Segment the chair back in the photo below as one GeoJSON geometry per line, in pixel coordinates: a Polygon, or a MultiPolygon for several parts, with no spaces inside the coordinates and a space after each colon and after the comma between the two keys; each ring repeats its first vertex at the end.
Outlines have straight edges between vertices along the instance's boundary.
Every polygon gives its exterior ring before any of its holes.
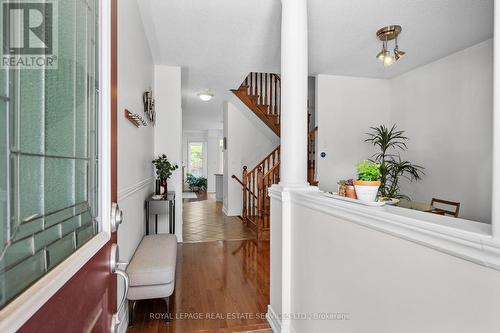
{"type": "Polygon", "coordinates": [[[443,215],[450,215],[456,217],[458,217],[460,207],[460,203],[436,198],[432,198],[431,202],[431,206],[433,206],[432,213],[443,215]],[[453,210],[449,210],[437,207],[433,207],[436,203],[442,205],[451,206],[455,208],[453,210]]]}

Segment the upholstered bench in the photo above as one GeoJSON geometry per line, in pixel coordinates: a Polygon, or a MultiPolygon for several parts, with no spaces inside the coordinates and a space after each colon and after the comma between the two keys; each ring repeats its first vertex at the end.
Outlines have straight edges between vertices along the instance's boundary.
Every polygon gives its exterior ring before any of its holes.
{"type": "Polygon", "coordinates": [[[132,325],[135,305],[137,300],[161,298],[165,301],[167,310],[166,321],[171,318],[171,309],[170,304],[175,284],[175,274],[177,247],[177,239],[175,235],[171,234],[156,234],[144,236],[136,250],[127,268],[127,273],[129,277],[129,289],[127,297],[129,301],[129,325],[132,325]]]}

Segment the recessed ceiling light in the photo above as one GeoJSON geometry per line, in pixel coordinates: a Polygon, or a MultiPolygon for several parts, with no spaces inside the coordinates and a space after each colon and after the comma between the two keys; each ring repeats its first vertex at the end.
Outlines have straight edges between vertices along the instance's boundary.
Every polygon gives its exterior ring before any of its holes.
{"type": "Polygon", "coordinates": [[[198,93],[198,97],[203,101],[210,101],[214,96],[214,94],[209,92],[210,91],[204,91],[206,92],[202,92],[198,93]]]}

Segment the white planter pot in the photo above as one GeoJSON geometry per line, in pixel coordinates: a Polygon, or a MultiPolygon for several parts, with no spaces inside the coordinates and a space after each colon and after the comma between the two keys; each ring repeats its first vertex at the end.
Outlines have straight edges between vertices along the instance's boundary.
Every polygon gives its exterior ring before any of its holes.
{"type": "Polygon", "coordinates": [[[379,186],[373,186],[355,185],[355,189],[358,200],[366,202],[375,202],[377,197],[379,186]]]}

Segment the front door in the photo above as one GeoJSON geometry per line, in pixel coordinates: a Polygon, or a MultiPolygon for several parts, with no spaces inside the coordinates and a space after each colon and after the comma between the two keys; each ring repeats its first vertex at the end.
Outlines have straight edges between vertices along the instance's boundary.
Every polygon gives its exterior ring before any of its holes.
{"type": "Polygon", "coordinates": [[[116,241],[116,234],[111,222],[112,203],[117,201],[116,182],[116,27],[117,0],[102,1],[96,0],[0,0],[1,8],[3,57],[16,60],[0,67],[0,233],[0,332],[108,332],[112,330],[111,320],[117,306],[116,276],[110,269],[111,248],[116,241]]]}

